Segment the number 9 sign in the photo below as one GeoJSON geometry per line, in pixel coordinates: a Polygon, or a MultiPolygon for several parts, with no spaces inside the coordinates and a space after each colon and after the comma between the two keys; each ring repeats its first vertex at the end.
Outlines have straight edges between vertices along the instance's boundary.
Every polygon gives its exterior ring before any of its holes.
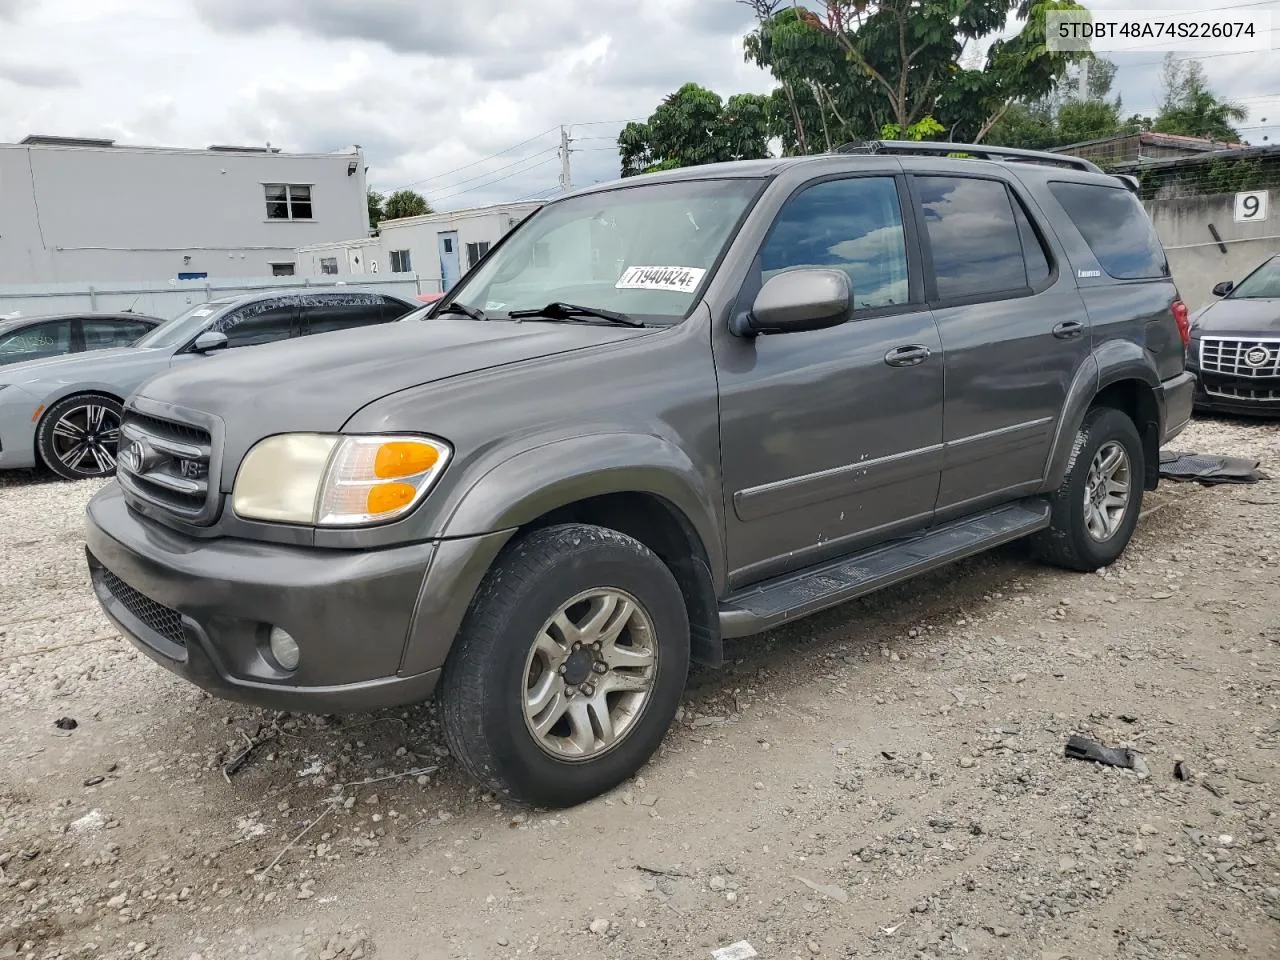
{"type": "Polygon", "coordinates": [[[1235,222],[1260,222],[1268,219],[1268,191],[1253,191],[1251,192],[1242,192],[1235,194],[1234,218],[1235,222]]]}

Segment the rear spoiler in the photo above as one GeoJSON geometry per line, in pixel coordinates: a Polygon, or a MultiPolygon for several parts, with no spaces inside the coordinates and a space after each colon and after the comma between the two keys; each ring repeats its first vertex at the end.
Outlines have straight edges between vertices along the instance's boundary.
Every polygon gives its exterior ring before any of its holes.
{"type": "Polygon", "coordinates": [[[1140,184],[1138,178],[1132,175],[1126,174],[1114,174],[1115,178],[1125,185],[1127,189],[1137,195],[1140,191],[1140,184]]]}

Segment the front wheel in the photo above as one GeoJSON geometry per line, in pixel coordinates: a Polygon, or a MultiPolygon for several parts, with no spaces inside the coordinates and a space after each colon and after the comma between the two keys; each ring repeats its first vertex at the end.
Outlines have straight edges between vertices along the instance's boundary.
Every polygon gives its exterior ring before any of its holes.
{"type": "Polygon", "coordinates": [[[1052,499],[1051,527],[1036,536],[1033,543],[1040,559],[1067,569],[1086,572],[1110,565],[1123,553],[1133,534],[1141,511],[1145,465],[1141,440],[1133,421],[1121,411],[1104,406],[1090,410],[1080,428],[1066,476],[1052,499]]]}
{"type": "Polygon", "coordinates": [[[511,545],[482,582],[444,671],[440,699],[445,734],[452,752],[473,776],[512,800],[545,807],[565,807],[589,800],[634,774],[657,749],[678,707],[689,667],[689,624],[682,594],[670,570],[643,544],[615,531],[591,525],[565,524],[534,531],[511,545]]]}
{"type": "Polygon", "coordinates": [[[122,405],[112,397],[100,394],[79,394],[54,403],[45,413],[37,430],[38,451],[44,464],[57,475],[68,480],[81,480],[110,476],[115,474],[122,413],[122,405]]]}

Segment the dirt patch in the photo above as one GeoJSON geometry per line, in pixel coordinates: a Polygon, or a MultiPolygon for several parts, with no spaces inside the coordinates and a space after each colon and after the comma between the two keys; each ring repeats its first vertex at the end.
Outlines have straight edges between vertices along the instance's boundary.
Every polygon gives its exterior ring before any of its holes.
{"type": "MultiPolygon", "coordinates": [[[[95,484],[48,484],[14,477],[0,488],[0,957],[485,957],[711,957],[711,951],[745,939],[761,957],[1268,957],[1280,949],[1280,606],[1280,496],[1274,483],[1242,487],[1161,486],[1125,559],[1097,575],[1070,575],[1036,566],[1019,544],[732,647],[726,669],[695,673],[678,722],[643,775],[606,797],[567,812],[547,813],[500,805],[460,775],[445,750],[431,706],[340,719],[275,715],[214,701],[132,652],[97,611],[82,568],[81,511],[95,484]],[[1148,775],[1062,757],[1071,733],[1137,752],[1148,775]],[[263,741],[230,780],[222,768],[254,739],[263,741]]],[[[1280,474],[1280,433],[1275,425],[1203,421],[1177,442],[1180,449],[1254,457],[1280,474]]]]}

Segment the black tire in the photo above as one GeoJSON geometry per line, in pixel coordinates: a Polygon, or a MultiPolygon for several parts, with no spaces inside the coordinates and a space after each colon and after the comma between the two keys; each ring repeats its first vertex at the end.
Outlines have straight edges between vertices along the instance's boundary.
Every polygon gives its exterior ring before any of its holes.
{"type": "Polygon", "coordinates": [[[595,525],[567,524],[535,530],[511,544],[482,581],[445,667],[438,699],[449,749],[469,773],[500,795],[522,803],[549,808],[569,807],[593,798],[633,775],[658,748],[677,710],[689,671],[689,624],[682,594],[672,573],[652,551],[631,537],[595,525]],[[655,662],[648,697],[612,748],[591,759],[570,760],[554,756],[541,746],[524,714],[533,641],[562,606],[588,590],[618,589],[633,598],[653,628],[650,636],[655,662]]]}
{"type": "Polygon", "coordinates": [[[122,404],[113,397],[95,392],[70,396],[52,405],[44,414],[37,428],[37,449],[44,466],[60,477],[72,481],[112,476],[115,472],[122,404]],[[85,438],[77,448],[77,439],[67,433],[72,428],[86,430],[85,438]]]}
{"type": "Polygon", "coordinates": [[[1090,572],[1111,564],[1123,553],[1132,537],[1141,511],[1144,489],[1145,463],[1141,439],[1133,422],[1124,412],[1108,407],[1096,407],[1088,412],[1077,435],[1064,480],[1052,498],[1051,527],[1032,538],[1033,548],[1040,560],[1073,571],[1090,572]],[[1086,502],[1090,471],[1101,449],[1117,443],[1127,456],[1129,496],[1117,524],[1109,535],[1102,539],[1090,533],[1086,502]]]}

